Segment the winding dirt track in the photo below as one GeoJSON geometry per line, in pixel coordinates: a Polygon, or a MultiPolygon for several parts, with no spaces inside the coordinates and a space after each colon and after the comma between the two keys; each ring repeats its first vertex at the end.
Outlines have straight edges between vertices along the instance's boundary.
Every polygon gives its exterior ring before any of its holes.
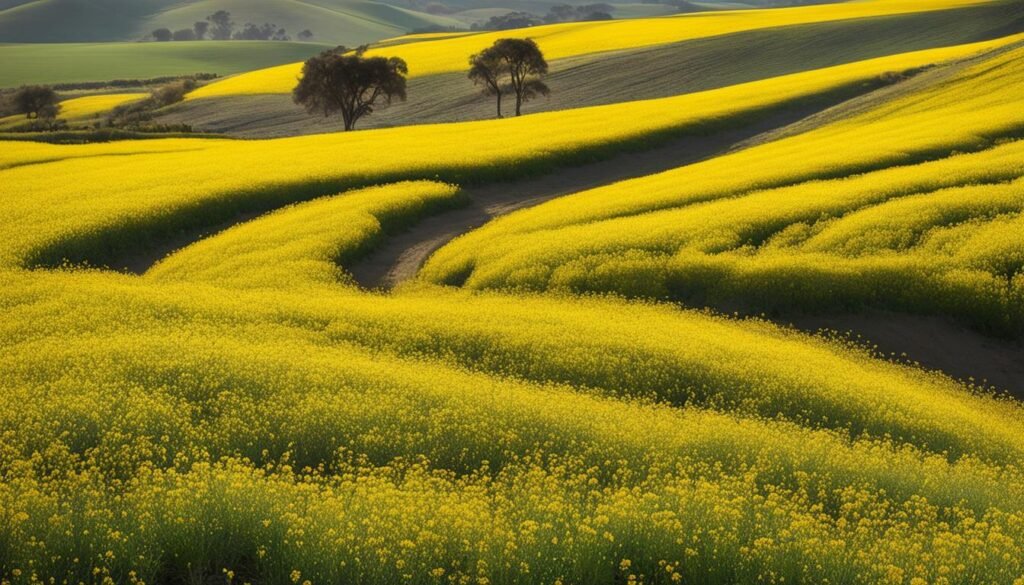
{"type": "Polygon", "coordinates": [[[377,248],[347,268],[361,286],[368,289],[389,289],[406,280],[412,279],[433,252],[456,237],[480,227],[496,217],[573,193],[684,166],[757,143],[757,136],[789,125],[835,106],[837,101],[789,109],[763,118],[752,124],[703,136],[685,136],[661,143],[646,150],[622,153],[609,159],[562,169],[537,177],[513,182],[497,183],[465,188],[463,192],[468,196],[468,205],[439,213],[423,219],[406,231],[391,235],[377,248]]]}
{"type": "MultiPolygon", "coordinates": [[[[622,154],[608,160],[560,170],[554,173],[526,180],[467,188],[469,205],[426,218],[404,232],[392,235],[370,254],[348,268],[359,284],[368,289],[389,289],[404,281],[412,279],[433,252],[456,237],[479,227],[496,217],[579,191],[674,168],[784,136],[809,130],[842,116],[845,109],[856,108],[863,102],[885,99],[893,87],[832,106],[827,104],[790,111],[766,118],[753,125],[701,137],[683,137],[645,151],[622,154]]],[[[811,333],[824,329],[849,334],[860,342],[876,346],[878,352],[900,361],[918,362],[923,368],[940,371],[956,379],[979,382],[1024,401],[1024,347],[1018,342],[993,339],[943,318],[875,311],[864,313],[820,316],[790,315],[770,317],[778,324],[811,333]]]]}

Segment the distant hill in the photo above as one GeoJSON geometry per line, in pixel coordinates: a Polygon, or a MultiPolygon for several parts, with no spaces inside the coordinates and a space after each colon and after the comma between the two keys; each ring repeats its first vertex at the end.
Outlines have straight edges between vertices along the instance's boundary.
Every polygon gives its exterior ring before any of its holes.
{"type": "MultiPolygon", "coordinates": [[[[559,110],[659,98],[704,91],[897,54],[985,41],[1024,32],[1024,5],[1016,0],[1002,0],[963,8],[857,18],[739,31],[651,46],[621,48],[612,53],[588,53],[551,59],[547,82],[553,94],[529,104],[530,112],[559,110]]],[[[171,124],[186,123],[204,131],[223,132],[242,137],[268,137],[338,130],[338,121],[311,116],[293,103],[289,93],[299,68],[287,66],[244,74],[198,90],[209,97],[190,100],[171,108],[160,121],[171,124]],[[265,94],[244,93],[254,86],[265,94]]],[[[469,82],[461,70],[410,78],[407,101],[389,106],[362,123],[364,128],[464,121],[493,117],[493,102],[481,97],[479,89],[469,82]]],[[[459,39],[433,41],[430,53],[416,51],[416,45],[396,47],[393,52],[408,59],[411,71],[416,71],[419,60],[441,52],[459,39]]],[[[639,23],[608,23],[606,29],[619,30],[634,25],[650,33],[650,29],[639,23]]],[[[485,44],[486,33],[465,36],[470,43],[485,44]]],[[[675,22],[687,22],[687,16],[675,22]]]]}
{"type": "MultiPolygon", "coordinates": [[[[436,0],[455,11],[454,16],[463,17],[465,12],[482,11],[525,11],[543,15],[552,6],[558,4],[580,5],[585,4],[604,3],[613,5],[617,10],[616,18],[626,18],[628,13],[635,12],[642,16],[648,16],[664,11],[679,12],[717,10],[750,9],[798,6],[841,2],[845,0],[645,0],[618,0],[612,1],[590,0],[436,0]]],[[[386,0],[387,2],[407,7],[425,5],[434,0],[386,0]]]]}
{"type": "Polygon", "coordinates": [[[321,43],[356,45],[421,29],[465,26],[459,20],[368,0],[0,0],[0,43],[132,41],[147,38],[155,28],[184,29],[218,10],[228,10],[238,27],[250,22],[257,25],[272,23],[285,28],[292,38],[301,30],[308,29],[314,33],[313,41],[321,43]]]}
{"type": "Polygon", "coordinates": [[[226,75],[303,60],[327,47],[311,43],[260,41],[207,41],[203,42],[154,43],[73,43],[0,45],[0,88],[38,83],[51,84],[107,81],[117,79],[147,79],[157,77],[206,73],[226,75]]]}

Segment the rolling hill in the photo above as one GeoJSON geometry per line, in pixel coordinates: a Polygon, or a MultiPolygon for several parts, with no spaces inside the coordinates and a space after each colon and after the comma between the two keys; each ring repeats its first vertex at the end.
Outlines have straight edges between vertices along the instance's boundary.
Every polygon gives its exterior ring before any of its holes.
{"type": "Polygon", "coordinates": [[[307,58],[327,46],[313,43],[258,41],[207,41],[192,43],[73,43],[0,45],[0,88],[37,83],[49,84],[104,81],[120,79],[148,79],[157,77],[203,73],[227,75],[307,58]]]}
{"type": "Polygon", "coordinates": [[[1016,89],[1024,78],[1024,49],[1019,41],[972,61],[932,71],[893,87],[884,102],[872,101],[827,113],[821,121],[761,146],[675,170],[566,197],[498,221],[438,252],[425,271],[433,281],[481,288],[615,293],[757,312],[840,312],[863,307],[948,316],[999,336],[1024,337],[1024,256],[1021,242],[1024,172],[1021,164],[1024,128],[1016,89]],[[954,129],[935,121],[957,119],[954,129]]]}
{"type": "MultiPolygon", "coordinates": [[[[936,2],[922,3],[909,0],[877,0],[869,2],[858,2],[773,10],[699,13],[656,18],[544,25],[530,28],[528,36],[541,45],[548,61],[608,52],[656,47],[672,43],[773,28],[879,17],[890,17],[998,4],[999,0],[940,0],[936,2]]],[[[511,32],[498,31],[458,36],[429,43],[412,43],[370,51],[370,55],[377,54],[402,57],[408,64],[410,78],[464,71],[469,56],[511,32]]],[[[204,87],[190,95],[190,99],[247,94],[290,93],[303,63],[294,64],[250,73],[204,87]]]]}
{"type": "MultiPolygon", "coordinates": [[[[1024,4],[1002,1],[954,9],[755,29],[645,47],[590,53],[550,61],[548,84],[552,89],[552,96],[528,104],[528,112],[539,112],[677,95],[897,53],[985,40],[1024,30],[1024,4]]],[[[215,97],[191,100],[168,111],[163,119],[172,123],[186,123],[210,131],[248,137],[277,136],[338,130],[338,121],[311,116],[293,103],[288,93],[270,94],[218,95],[222,88],[249,78],[268,80],[265,88],[276,90],[276,72],[293,70],[294,65],[257,72],[215,84],[197,94],[213,93],[215,97]]],[[[490,118],[494,115],[492,104],[459,72],[413,77],[409,82],[408,101],[387,107],[365,121],[365,128],[490,118]]],[[[479,34],[457,39],[462,45],[484,45],[487,39],[479,34]]],[[[401,52],[401,47],[388,47],[386,51],[401,52]]]]}
{"type": "MultiPolygon", "coordinates": [[[[1018,38],[893,56],[667,99],[510,119],[264,141],[164,140],[71,146],[24,144],[0,150],[0,176],[7,189],[0,230],[10,244],[1,251],[0,426],[4,433],[0,506],[9,520],[0,547],[10,574],[172,583],[181,581],[332,582],[436,584],[441,577],[503,585],[528,582],[614,585],[639,574],[664,575],[659,582],[755,583],[765,573],[794,584],[932,581],[1011,583],[1024,567],[1024,477],[1020,470],[1024,408],[934,373],[878,359],[865,350],[752,320],[736,320],[670,306],[596,298],[475,292],[421,284],[384,294],[357,289],[343,267],[398,227],[458,204],[459,188],[437,181],[489,181],[546,170],[670,130],[707,133],[707,117],[739,124],[758,112],[847,87],[859,89],[885,72],[968,58],[934,84],[898,87],[891,101],[835,125],[877,136],[876,124],[910,106],[909,127],[947,128],[926,106],[934,101],[965,117],[961,131],[944,139],[944,148],[963,148],[968,136],[1020,124],[1018,38]],[[172,251],[143,276],[90,269],[47,268],[42,256],[104,259],[198,225],[281,208],[172,251]],[[969,94],[972,79],[984,90],[960,106],[948,96],[969,94]],[[614,115],[639,106],[642,117],[614,115]]],[[[722,157],[726,181],[833,172],[800,152],[787,166],[765,154],[742,165],[722,157]]],[[[693,182],[651,177],[658,190],[605,198],[626,212],[694,184],[706,167],[695,166],[693,182]]],[[[592,194],[556,213],[524,215],[556,227],[595,211],[592,194]]],[[[896,150],[927,148],[936,134],[898,127],[887,138],[896,150]]],[[[563,249],[563,240],[509,255],[563,249]]],[[[842,156],[834,146],[812,154],[842,156]]]]}
{"type": "Polygon", "coordinates": [[[268,22],[285,27],[292,36],[304,29],[313,30],[315,41],[333,45],[342,44],[353,46],[421,28],[453,26],[462,26],[458,20],[418,12],[381,3],[362,0],[34,0],[16,4],[0,11],[0,42],[15,43],[44,43],[130,41],[146,39],[155,28],[185,28],[218,10],[228,10],[239,27],[249,22],[259,25],[268,22]]]}
{"type": "MultiPolygon", "coordinates": [[[[172,138],[67,144],[0,142],[0,583],[382,585],[1018,585],[1024,572],[1024,131],[1024,41],[1015,4],[1005,2],[866,0],[827,7],[542,29],[557,65],[551,81],[585,89],[557,110],[512,118],[423,124],[270,139],[172,138]],[[886,319],[961,368],[920,364],[912,346],[897,344],[891,357],[857,333],[804,331],[769,320],[790,314],[886,319]],[[381,287],[358,270],[394,245],[399,278],[381,287]],[[1018,364],[997,388],[978,381],[991,368],[978,337],[1018,364]],[[648,93],[632,92],[616,74],[636,72],[648,93]],[[573,108],[598,93],[603,79],[612,102],[573,108]]],[[[446,84],[485,35],[422,36],[388,47],[422,69],[410,82],[446,84]]],[[[209,85],[217,90],[182,107],[225,106],[258,96],[260,82],[286,97],[281,69],[209,85]]],[[[68,109],[87,116],[131,94],[69,100],[68,109]]]]}

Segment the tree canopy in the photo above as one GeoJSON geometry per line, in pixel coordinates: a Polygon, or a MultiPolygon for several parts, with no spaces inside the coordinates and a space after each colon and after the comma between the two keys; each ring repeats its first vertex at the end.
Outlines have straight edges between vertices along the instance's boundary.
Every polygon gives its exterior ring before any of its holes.
{"type": "Polygon", "coordinates": [[[210,35],[215,40],[227,40],[231,38],[235,23],[231,20],[231,15],[228,11],[222,10],[218,10],[205,19],[211,24],[210,35]]]}
{"type": "Polygon", "coordinates": [[[389,105],[395,98],[404,101],[406,97],[406,77],[408,70],[405,61],[396,57],[364,57],[364,47],[350,53],[341,46],[335,50],[325,52],[308,60],[304,65],[301,79],[293,92],[294,102],[303,105],[309,112],[329,116],[338,112],[343,117],[345,131],[352,130],[359,119],[373,113],[379,101],[389,105]]]}
{"type": "Polygon", "coordinates": [[[521,115],[522,104],[541,95],[546,96],[550,94],[550,90],[541,78],[548,73],[548,65],[538,45],[531,39],[498,39],[493,45],[474,55],[470,59],[469,77],[475,84],[484,86],[484,94],[496,96],[498,117],[502,117],[501,104],[503,93],[511,93],[515,98],[515,116],[521,115]]]}
{"type": "Polygon", "coordinates": [[[496,96],[497,106],[497,117],[502,118],[502,94],[504,90],[501,79],[507,74],[507,66],[497,51],[492,47],[471,56],[469,60],[470,66],[468,77],[477,85],[483,86],[484,95],[496,96]]]}
{"type": "Polygon", "coordinates": [[[15,109],[18,113],[25,114],[28,119],[49,118],[54,118],[59,110],[59,98],[57,94],[52,88],[45,86],[25,86],[16,91],[13,100],[15,109]]]}

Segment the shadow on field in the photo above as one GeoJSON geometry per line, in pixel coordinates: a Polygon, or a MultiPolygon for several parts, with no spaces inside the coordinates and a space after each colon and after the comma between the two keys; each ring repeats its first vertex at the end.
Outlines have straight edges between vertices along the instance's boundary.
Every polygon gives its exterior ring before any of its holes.
{"type": "Polygon", "coordinates": [[[992,388],[1024,401],[1024,345],[1019,341],[992,338],[939,316],[928,316],[876,310],[867,310],[854,313],[823,315],[789,315],[782,317],[768,317],[771,321],[807,332],[833,332],[848,336],[858,344],[865,344],[881,355],[902,362],[916,363],[928,370],[938,370],[953,378],[981,387],[992,388]]]}

